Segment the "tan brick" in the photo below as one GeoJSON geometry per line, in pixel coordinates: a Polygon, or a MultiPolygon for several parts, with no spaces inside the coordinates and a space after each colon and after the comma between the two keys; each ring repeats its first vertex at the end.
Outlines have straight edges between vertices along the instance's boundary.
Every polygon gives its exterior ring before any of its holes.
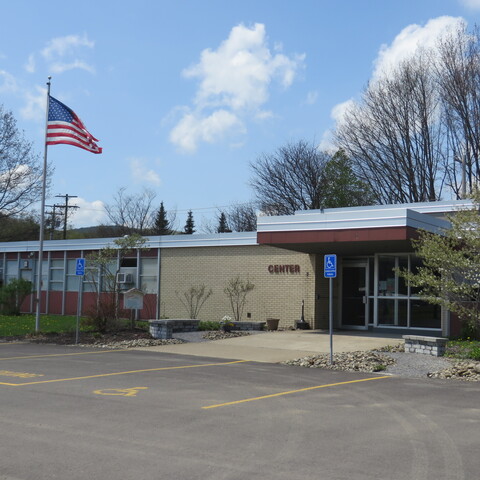
{"type": "Polygon", "coordinates": [[[219,321],[224,315],[232,315],[232,310],[224,290],[229,280],[239,275],[242,279],[251,281],[255,286],[254,290],[248,294],[242,320],[247,320],[247,313],[251,313],[251,319],[255,321],[265,321],[267,317],[280,318],[280,327],[294,326],[301,316],[302,299],[305,301],[305,319],[313,326],[315,306],[315,256],[267,246],[247,246],[219,247],[211,247],[162,249],[161,288],[160,296],[161,308],[161,315],[172,318],[184,318],[188,313],[178,298],[176,292],[182,293],[194,285],[205,284],[207,288],[212,288],[213,294],[205,303],[199,315],[199,319],[219,321]],[[283,268],[269,268],[276,265],[289,267],[283,268]]]}

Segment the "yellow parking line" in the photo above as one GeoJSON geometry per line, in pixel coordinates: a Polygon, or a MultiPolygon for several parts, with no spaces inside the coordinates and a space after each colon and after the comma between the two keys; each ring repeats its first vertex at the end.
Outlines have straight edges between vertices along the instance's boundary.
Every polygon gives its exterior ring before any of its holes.
{"type": "Polygon", "coordinates": [[[209,409],[232,405],[265,399],[287,395],[295,393],[304,392],[317,389],[336,386],[356,383],[368,381],[373,380],[377,380],[381,379],[392,378],[391,376],[382,376],[378,377],[373,377],[364,379],[341,382],[310,387],[294,390],[276,393],[258,397],[249,398],[241,400],[235,401],[219,404],[211,405],[202,407],[202,409],[209,409]]]}
{"type": "Polygon", "coordinates": [[[147,369],[101,374],[87,376],[59,379],[47,380],[17,384],[7,383],[0,382],[0,385],[13,386],[21,386],[42,384],[49,383],[69,381],[104,377],[122,375],[136,373],[152,372],[156,371],[171,370],[191,368],[195,368],[213,366],[227,365],[248,362],[244,360],[240,360],[236,361],[217,363],[203,364],[195,365],[191,365],[171,367],[164,367],[147,369]]]}
{"type": "Polygon", "coordinates": [[[40,358],[52,357],[73,356],[93,354],[101,354],[117,352],[124,352],[129,349],[113,349],[111,350],[104,350],[84,352],[71,353],[57,354],[31,355],[22,356],[6,357],[0,357],[0,361],[3,360],[21,359],[40,358]]]}

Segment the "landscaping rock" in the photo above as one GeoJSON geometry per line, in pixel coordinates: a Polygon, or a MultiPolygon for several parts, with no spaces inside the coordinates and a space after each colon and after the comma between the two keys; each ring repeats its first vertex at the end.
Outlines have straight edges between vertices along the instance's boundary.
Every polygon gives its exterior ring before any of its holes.
{"type": "Polygon", "coordinates": [[[427,374],[428,377],[433,378],[438,378],[449,379],[454,378],[463,380],[468,381],[480,381],[480,362],[473,362],[470,360],[454,360],[450,360],[451,365],[447,368],[439,371],[427,374]]]}
{"type": "Polygon", "coordinates": [[[387,366],[395,363],[395,360],[390,356],[377,352],[366,352],[356,351],[358,352],[338,353],[333,355],[333,365],[330,364],[330,354],[323,354],[315,355],[284,362],[283,363],[287,365],[293,365],[312,368],[323,368],[337,370],[367,372],[377,372],[385,370],[387,366]]]}
{"type": "Polygon", "coordinates": [[[250,335],[250,332],[246,331],[234,331],[230,332],[216,331],[209,331],[203,333],[203,338],[207,340],[220,340],[250,335]]]}

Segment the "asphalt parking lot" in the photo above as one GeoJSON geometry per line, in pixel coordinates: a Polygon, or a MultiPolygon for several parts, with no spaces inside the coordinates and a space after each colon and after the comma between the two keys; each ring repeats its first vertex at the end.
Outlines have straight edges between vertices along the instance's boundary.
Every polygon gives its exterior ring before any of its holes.
{"type": "Polygon", "coordinates": [[[480,459],[477,452],[480,439],[480,385],[454,381],[405,379],[377,374],[359,374],[293,367],[275,364],[181,355],[161,352],[96,350],[50,345],[0,344],[1,451],[0,480],[81,479],[93,478],[112,479],[308,479],[417,479],[457,480],[478,478],[480,459]]]}

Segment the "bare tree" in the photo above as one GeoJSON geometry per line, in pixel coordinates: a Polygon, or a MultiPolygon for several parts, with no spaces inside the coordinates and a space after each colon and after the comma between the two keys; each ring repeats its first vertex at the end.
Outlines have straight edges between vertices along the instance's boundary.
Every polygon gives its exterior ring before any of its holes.
{"type": "Polygon", "coordinates": [[[237,232],[257,231],[257,211],[253,203],[245,203],[243,204],[235,204],[227,209],[226,214],[227,222],[230,230],[237,232]]]}
{"type": "Polygon", "coordinates": [[[320,209],[326,207],[337,207],[363,205],[372,203],[366,183],[357,181],[348,162],[339,161],[339,155],[345,156],[344,152],[338,152],[333,155],[319,150],[316,146],[301,139],[295,143],[290,143],[278,149],[272,154],[265,154],[255,162],[251,164],[254,176],[250,183],[254,190],[260,211],[268,215],[281,215],[292,214],[297,210],[320,209]],[[344,195],[345,188],[353,195],[344,195]],[[353,182],[347,185],[349,179],[353,182]]]}
{"type": "Polygon", "coordinates": [[[462,194],[461,190],[472,192],[476,183],[480,176],[480,30],[476,26],[471,33],[467,32],[466,24],[462,24],[457,30],[450,32],[441,39],[438,46],[437,69],[439,91],[442,99],[444,119],[448,133],[449,143],[450,167],[448,171],[448,179],[449,185],[459,198],[462,194]],[[462,186],[461,162],[465,162],[466,185],[462,186]]]}
{"type": "Polygon", "coordinates": [[[279,215],[292,214],[299,209],[305,210],[321,208],[323,198],[321,193],[324,181],[323,170],[328,159],[328,155],[319,151],[313,144],[301,140],[294,143],[290,143],[279,148],[273,154],[264,154],[255,162],[250,163],[254,176],[250,183],[255,193],[260,209],[268,215],[279,215]]]}
{"type": "MultiPolygon", "coordinates": [[[[18,130],[15,119],[12,113],[4,110],[0,104],[0,212],[4,217],[17,215],[23,212],[40,199],[42,187],[42,176],[43,168],[38,156],[33,149],[33,144],[25,139],[23,133],[18,130]]],[[[51,169],[47,173],[47,181],[51,175],[51,169]]]]}
{"type": "Polygon", "coordinates": [[[249,292],[250,292],[254,289],[255,285],[248,280],[242,280],[240,276],[235,277],[230,279],[227,285],[224,289],[224,293],[226,294],[229,299],[235,321],[242,321],[243,311],[246,304],[246,298],[249,292]]]}
{"type": "Polygon", "coordinates": [[[207,300],[212,295],[213,291],[211,288],[207,290],[206,284],[201,284],[193,286],[182,292],[175,291],[175,293],[187,311],[190,319],[197,319],[200,311],[202,307],[207,300]]]}
{"type": "Polygon", "coordinates": [[[398,66],[395,71],[371,83],[364,92],[362,99],[346,112],[343,122],[338,126],[335,136],[338,146],[343,149],[352,160],[354,170],[360,179],[367,183],[379,203],[401,203],[439,200],[444,183],[446,159],[443,147],[446,142],[445,132],[440,119],[440,98],[435,87],[431,61],[424,55],[418,54],[417,56],[405,61],[398,66]]]}
{"type": "MultiPolygon", "coordinates": [[[[143,250],[147,239],[138,234],[134,233],[114,240],[112,244],[110,244],[99,250],[88,255],[87,260],[88,267],[86,273],[86,279],[93,285],[96,296],[95,306],[90,308],[90,310],[87,314],[93,326],[101,332],[118,329],[120,325],[119,321],[120,307],[120,295],[121,285],[119,284],[118,277],[124,258],[132,254],[136,254],[137,250],[143,250]]],[[[132,329],[134,325],[134,321],[132,317],[132,329]]]]}
{"type": "Polygon", "coordinates": [[[126,194],[126,187],[121,187],[114,197],[113,202],[105,206],[107,214],[111,222],[116,226],[120,228],[121,235],[136,233],[142,234],[147,233],[154,221],[155,210],[154,201],[157,195],[151,190],[146,188],[141,192],[137,194],[126,194]]]}

